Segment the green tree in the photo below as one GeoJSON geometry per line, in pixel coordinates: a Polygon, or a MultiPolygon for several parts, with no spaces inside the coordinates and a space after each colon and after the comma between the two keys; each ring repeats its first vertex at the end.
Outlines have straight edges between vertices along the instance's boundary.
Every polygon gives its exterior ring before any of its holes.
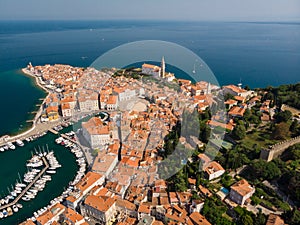
{"type": "Polygon", "coordinates": [[[175,191],[179,191],[182,192],[187,190],[186,174],[182,171],[184,170],[182,169],[175,175],[174,182],[175,186],[173,187],[175,187],[175,191]]]}
{"type": "Polygon", "coordinates": [[[282,122],[280,123],[275,125],[275,127],[272,134],[272,137],[277,140],[282,140],[286,139],[289,135],[289,126],[286,122],[282,122]]]}
{"type": "Polygon", "coordinates": [[[289,129],[292,133],[296,133],[298,128],[298,121],[295,119],[294,119],[289,129]]]}
{"type": "Polygon", "coordinates": [[[300,201],[300,173],[297,173],[293,176],[292,176],[288,184],[288,188],[292,197],[298,201],[300,201]]]}
{"type": "Polygon", "coordinates": [[[226,101],[230,99],[234,99],[234,96],[231,94],[230,93],[226,93],[224,97],[225,102],[226,101]]]}
{"type": "Polygon", "coordinates": [[[245,164],[249,163],[249,161],[247,157],[244,153],[239,152],[237,149],[234,149],[230,151],[228,155],[227,168],[236,169],[244,165],[245,164]]]}
{"type": "Polygon", "coordinates": [[[249,91],[250,89],[249,85],[246,85],[245,84],[244,89],[249,91]]]}
{"type": "Polygon", "coordinates": [[[266,216],[260,211],[259,211],[254,220],[254,224],[257,225],[265,225],[266,223],[266,216]]]}
{"type": "Polygon", "coordinates": [[[246,130],[245,125],[241,124],[237,124],[233,130],[233,134],[236,139],[241,140],[244,138],[245,138],[246,134],[246,130]]]}
{"type": "Polygon", "coordinates": [[[299,225],[300,223],[300,211],[296,209],[291,210],[293,211],[287,211],[283,216],[284,219],[286,223],[288,223],[290,225],[299,225]]]}
{"type": "Polygon", "coordinates": [[[291,118],[292,120],[293,115],[292,114],[289,110],[284,110],[286,111],[282,111],[278,113],[275,116],[277,124],[278,123],[284,122],[288,122],[291,118]]]}
{"type": "Polygon", "coordinates": [[[207,143],[210,137],[211,132],[211,128],[205,123],[204,122],[200,122],[200,131],[199,138],[202,142],[207,143]]]}
{"type": "Polygon", "coordinates": [[[252,217],[250,215],[246,214],[244,215],[243,215],[241,220],[243,225],[253,225],[254,224],[253,221],[252,217]]]}
{"type": "Polygon", "coordinates": [[[256,160],[251,163],[252,178],[256,178],[254,179],[260,178],[270,180],[277,178],[281,176],[281,172],[280,170],[274,162],[267,162],[261,159],[257,160],[256,160]]]}

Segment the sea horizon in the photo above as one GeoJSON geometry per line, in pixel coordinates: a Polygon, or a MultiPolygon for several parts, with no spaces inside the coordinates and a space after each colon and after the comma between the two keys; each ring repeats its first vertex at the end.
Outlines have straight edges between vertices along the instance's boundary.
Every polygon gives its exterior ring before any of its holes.
{"type": "Polygon", "coordinates": [[[263,21],[259,22],[225,21],[172,21],[150,20],[137,21],[127,20],[123,21],[115,20],[46,20],[6,21],[0,20],[0,61],[0,95],[6,97],[3,104],[11,110],[4,110],[0,112],[2,128],[0,130],[0,135],[22,131],[28,125],[25,121],[31,118],[30,112],[35,109],[35,105],[39,103],[39,99],[43,97],[44,93],[33,85],[33,81],[19,72],[23,68],[30,62],[34,65],[57,64],[66,64],[81,67],[86,67],[90,65],[100,56],[111,49],[126,43],[142,40],[159,40],[172,42],[189,49],[202,58],[212,70],[220,85],[243,83],[253,89],[258,87],[275,86],[299,82],[298,73],[300,69],[300,31],[298,22],[269,22],[263,21]]]}
{"type": "MultiPolygon", "coordinates": [[[[65,64],[78,67],[88,67],[100,56],[112,49],[126,43],[143,40],[159,40],[175,43],[192,51],[204,60],[214,73],[220,85],[235,84],[241,82],[253,89],[259,87],[275,86],[299,82],[300,60],[300,33],[299,28],[300,22],[291,23],[221,22],[191,22],[187,21],[179,23],[158,21],[140,22],[111,20],[99,21],[59,21],[24,21],[6,22],[0,21],[0,93],[4,107],[0,112],[0,120],[1,124],[0,135],[21,133],[28,129],[30,124],[25,121],[32,119],[37,108],[46,93],[35,82],[34,78],[20,71],[31,62],[33,66],[49,64],[65,64]]],[[[50,133],[22,147],[17,147],[16,151],[8,151],[4,153],[3,158],[4,162],[0,171],[2,177],[8,177],[1,181],[0,190],[4,197],[7,193],[7,187],[15,182],[18,177],[17,171],[23,175],[26,171],[26,162],[37,146],[49,145],[49,149],[53,149],[59,162],[63,165],[53,177],[53,181],[31,202],[24,202],[24,209],[5,220],[11,224],[16,224],[31,216],[34,212],[48,204],[50,200],[61,194],[63,190],[74,177],[78,166],[73,155],[62,146],[56,145],[54,141],[58,136],[50,133]],[[10,168],[12,162],[17,165],[10,168]]],[[[172,68],[170,72],[178,71],[177,77],[188,78],[174,65],[168,65],[168,59],[166,58],[167,69],[172,68]]],[[[71,125],[63,131],[65,132],[72,130],[71,125]]]]}

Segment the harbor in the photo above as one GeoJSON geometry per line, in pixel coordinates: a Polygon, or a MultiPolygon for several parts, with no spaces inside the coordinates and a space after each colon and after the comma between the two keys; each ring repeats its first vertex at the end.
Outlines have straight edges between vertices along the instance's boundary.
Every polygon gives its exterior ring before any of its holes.
{"type": "Polygon", "coordinates": [[[45,158],[46,157],[42,157],[43,162],[45,166],[37,175],[25,188],[13,201],[9,203],[2,206],[0,206],[0,211],[7,208],[12,206],[18,203],[19,201],[26,193],[37,181],[38,179],[42,177],[42,176],[46,171],[49,167],[49,164],[45,158]]]}
{"type": "MultiPolygon", "coordinates": [[[[17,224],[27,218],[31,218],[36,213],[41,212],[43,208],[52,203],[63,200],[62,195],[68,188],[78,175],[80,167],[76,155],[67,149],[66,146],[58,145],[55,141],[59,136],[49,132],[39,137],[33,138],[29,142],[23,139],[24,146],[18,146],[14,141],[15,150],[6,150],[0,153],[3,164],[0,165],[0,176],[6,178],[0,181],[0,199],[4,198],[7,194],[7,187],[11,187],[19,178],[18,173],[25,174],[28,170],[25,162],[32,157],[32,153],[35,154],[34,149],[38,146],[43,146],[47,143],[50,151],[52,149],[58,161],[62,166],[54,174],[50,174],[44,171],[39,173],[43,178],[44,174],[51,175],[51,181],[47,183],[43,191],[39,192],[34,199],[30,199],[29,201],[25,201],[19,193],[18,197],[18,201],[16,201],[17,197],[9,205],[1,206],[1,212],[5,209],[14,205],[19,204],[23,206],[23,208],[19,209],[17,213],[13,212],[13,215],[7,217],[2,219],[4,221],[8,224],[17,224]],[[13,162],[13,166],[8,163],[13,162]]],[[[25,189],[22,192],[24,198],[26,192],[33,187],[32,185],[25,189]]],[[[71,126],[60,131],[63,133],[71,131],[71,126]]],[[[83,162],[85,161],[84,158],[79,161],[85,166],[83,162]]]]}

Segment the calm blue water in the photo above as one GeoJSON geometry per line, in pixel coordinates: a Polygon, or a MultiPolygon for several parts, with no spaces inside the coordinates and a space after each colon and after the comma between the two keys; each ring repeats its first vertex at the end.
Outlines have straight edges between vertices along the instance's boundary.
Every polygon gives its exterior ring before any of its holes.
{"type": "MultiPolygon", "coordinates": [[[[19,173],[21,177],[27,172],[26,163],[32,156],[30,155],[35,153],[35,149],[39,150],[38,146],[46,148],[47,143],[49,150],[53,150],[56,157],[62,167],[57,169],[57,173],[52,175],[52,180],[47,183],[45,188],[41,193],[40,191],[34,200],[27,202],[20,200],[20,202],[24,207],[12,216],[4,219],[0,219],[0,224],[11,225],[17,224],[23,221],[27,218],[33,216],[33,213],[39,209],[44,207],[49,204],[51,200],[60,195],[68,185],[74,178],[78,169],[75,156],[67,149],[61,145],[57,145],[54,141],[58,136],[50,133],[30,143],[26,143],[24,147],[17,147],[16,150],[5,151],[0,153],[0,199],[8,195],[8,188],[12,189],[11,186],[15,184],[19,173]]],[[[67,132],[73,128],[69,127],[63,132],[67,132]]]]}
{"type": "MultiPolygon", "coordinates": [[[[23,75],[20,70],[30,62],[34,65],[61,63],[77,66],[88,66],[99,56],[111,49],[125,43],[141,40],[160,40],[174,42],[190,49],[200,56],[210,67],[215,74],[220,84],[237,83],[241,80],[252,88],[270,85],[276,86],[282,84],[299,82],[300,60],[300,23],[252,23],[178,22],[90,21],[74,21],[70,22],[62,21],[43,22],[31,21],[0,21],[0,95],[1,99],[0,122],[0,135],[18,132],[29,126],[25,121],[32,118],[30,111],[35,110],[40,98],[44,97],[45,93],[35,88],[32,79],[23,75]]],[[[39,195],[36,201],[31,204],[23,204],[26,208],[22,210],[14,217],[7,219],[8,224],[14,224],[22,220],[34,211],[48,203],[50,199],[61,193],[63,188],[74,176],[76,165],[73,156],[62,148],[53,144],[54,135],[49,134],[36,142],[28,144],[24,149],[2,153],[0,159],[0,193],[5,192],[7,187],[16,179],[18,171],[25,172],[24,161],[30,157],[30,152],[35,145],[42,145],[46,143],[57,152],[58,158],[64,166],[44,192],[39,195]],[[67,159],[64,163],[63,159],[67,159]]]]}
{"type": "Polygon", "coordinates": [[[33,110],[35,104],[39,103],[38,99],[44,96],[43,92],[34,88],[30,79],[21,75],[18,70],[27,65],[30,60],[35,65],[61,63],[70,64],[74,66],[88,66],[99,56],[109,50],[122,44],[139,40],[160,40],[174,42],[190,49],[200,56],[210,67],[215,74],[220,84],[237,83],[241,80],[252,88],[270,85],[276,86],[281,84],[298,82],[300,67],[300,23],[257,23],[181,22],[93,21],[45,21],[41,22],[33,21],[0,21],[0,93],[2,105],[0,113],[0,135],[10,132],[17,132],[25,126],[24,121],[30,117],[29,111],[33,110]]]}

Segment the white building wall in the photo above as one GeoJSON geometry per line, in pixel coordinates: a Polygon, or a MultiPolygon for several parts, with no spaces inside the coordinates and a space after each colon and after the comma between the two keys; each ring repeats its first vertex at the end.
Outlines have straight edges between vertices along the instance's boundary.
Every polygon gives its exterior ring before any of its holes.
{"type": "Polygon", "coordinates": [[[66,109],[62,110],[62,113],[63,117],[71,117],[72,115],[72,110],[70,109],[66,109]]]}
{"type": "Polygon", "coordinates": [[[215,179],[223,175],[225,171],[226,170],[222,170],[218,171],[209,175],[209,180],[215,179]]]}
{"type": "Polygon", "coordinates": [[[110,135],[108,134],[100,134],[102,135],[96,134],[98,135],[89,135],[92,137],[90,138],[91,142],[90,143],[93,148],[98,147],[102,145],[108,144],[110,140],[110,135]]]}
{"type": "Polygon", "coordinates": [[[158,70],[158,72],[155,72],[154,69],[146,67],[142,67],[142,73],[151,75],[159,77],[160,76],[160,72],[162,71],[158,70]]]}

